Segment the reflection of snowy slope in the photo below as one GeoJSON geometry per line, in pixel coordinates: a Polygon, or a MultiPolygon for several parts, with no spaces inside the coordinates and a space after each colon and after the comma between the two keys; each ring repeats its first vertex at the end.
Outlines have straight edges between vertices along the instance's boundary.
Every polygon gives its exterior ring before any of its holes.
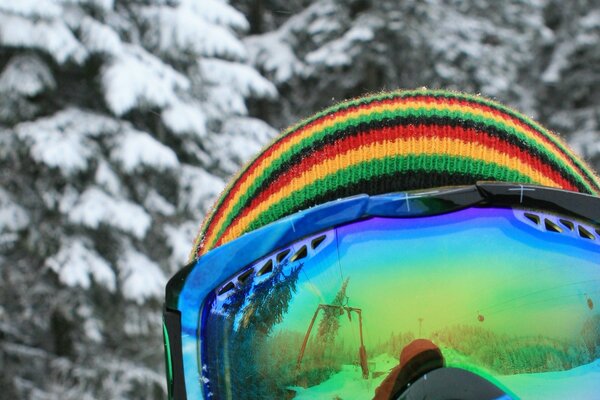
{"type": "Polygon", "coordinates": [[[334,374],[330,379],[318,385],[306,389],[295,387],[292,388],[298,392],[294,400],[325,399],[329,400],[334,399],[367,399],[372,398],[375,390],[384,378],[383,376],[373,379],[363,379],[361,373],[361,368],[358,366],[344,365],[339,373],[334,374]]]}
{"type": "Polygon", "coordinates": [[[341,371],[331,376],[331,378],[317,385],[307,388],[296,387],[290,388],[297,392],[295,399],[301,400],[306,399],[340,399],[344,400],[359,399],[369,399],[373,397],[375,390],[387,375],[390,370],[398,364],[398,360],[391,357],[385,354],[383,354],[369,361],[369,367],[371,372],[383,372],[383,374],[371,379],[363,379],[360,366],[348,365],[343,365],[341,371]]]}
{"type": "MultiPolygon", "coordinates": [[[[590,398],[590,394],[600,393],[600,358],[592,363],[566,371],[543,373],[502,376],[496,378],[523,400],[536,399],[576,399],[590,398]]],[[[341,399],[345,400],[358,399],[369,399],[373,397],[376,389],[391,369],[397,365],[397,360],[387,355],[380,355],[369,362],[371,372],[385,372],[381,375],[367,380],[362,378],[360,366],[344,365],[341,371],[333,375],[326,382],[307,388],[289,387],[297,392],[295,399],[301,400],[306,399],[341,399]]]]}
{"type": "Polygon", "coordinates": [[[595,394],[600,396],[600,358],[592,363],[575,368],[567,371],[503,376],[497,378],[517,395],[524,400],[535,399],[579,399],[590,398],[590,394],[595,394]]]}

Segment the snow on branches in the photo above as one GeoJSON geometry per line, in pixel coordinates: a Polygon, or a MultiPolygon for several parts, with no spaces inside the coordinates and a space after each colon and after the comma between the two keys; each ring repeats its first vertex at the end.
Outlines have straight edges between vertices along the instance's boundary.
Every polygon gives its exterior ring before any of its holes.
{"type": "MultiPolygon", "coordinates": [[[[247,63],[247,47],[239,38],[250,26],[245,17],[224,0],[147,0],[134,2],[115,0],[0,0],[0,164],[4,173],[0,175],[0,263],[11,263],[0,289],[15,304],[1,309],[17,331],[28,332],[32,350],[42,342],[44,349],[8,362],[4,382],[14,382],[15,398],[164,398],[160,347],[160,302],[168,276],[185,263],[202,217],[224,185],[224,178],[275,132],[268,125],[248,116],[247,100],[278,96],[274,86],[247,63]],[[43,352],[45,363],[33,362],[43,352]],[[136,372],[124,375],[123,365],[136,372]],[[46,365],[57,367],[48,375],[46,365]]],[[[7,346],[23,346],[20,341],[7,346]]]]}
{"type": "Polygon", "coordinates": [[[114,272],[107,261],[101,257],[98,253],[78,239],[75,238],[65,243],[55,255],[46,260],[46,265],[59,275],[60,281],[69,286],[79,286],[85,289],[90,287],[92,279],[98,284],[113,292],[116,290],[116,276],[114,272]]]}

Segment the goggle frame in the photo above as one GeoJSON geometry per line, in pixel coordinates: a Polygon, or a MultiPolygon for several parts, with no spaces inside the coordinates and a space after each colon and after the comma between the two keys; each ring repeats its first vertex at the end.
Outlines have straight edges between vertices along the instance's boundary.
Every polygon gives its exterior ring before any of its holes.
{"type": "MultiPolygon", "coordinates": [[[[444,214],[470,207],[500,207],[542,211],[559,214],[598,226],[600,222],[600,197],[558,189],[531,185],[497,182],[478,182],[474,185],[433,188],[421,190],[374,195],[363,194],[329,202],[291,215],[251,232],[212,250],[185,266],[170,279],[166,287],[166,297],[163,318],[163,326],[169,399],[181,400],[202,398],[202,379],[198,344],[201,310],[207,295],[256,260],[278,249],[289,245],[303,238],[334,227],[367,218],[380,217],[411,218],[444,214]],[[183,348],[196,345],[196,356],[184,357],[183,348]]],[[[600,228],[590,233],[596,240],[600,240],[600,228]]]]}

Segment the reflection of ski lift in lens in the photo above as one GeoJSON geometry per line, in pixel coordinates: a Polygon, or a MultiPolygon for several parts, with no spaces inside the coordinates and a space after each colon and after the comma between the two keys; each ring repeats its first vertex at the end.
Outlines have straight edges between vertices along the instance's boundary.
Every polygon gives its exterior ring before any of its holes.
{"type": "Polygon", "coordinates": [[[594,306],[594,304],[591,298],[589,297],[587,297],[587,304],[589,309],[592,310],[593,310],[594,306]]]}
{"type": "Polygon", "coordinates": [[[350,321],[352,321],[351,313],[354,312],[358,315],[359,321],[360,346],[359,349],[359,360],[362,371],[362,375],[364,379],[368,379],[369,374],[369,370],[367,362],[367,356],[366,349],[364,345],[363,336],[362,315],[362,311],[360,308],[338,305],[320,304],[317,308],[313,316],[303,341],[297,361],[296,371],[299,371],[301,366],[302,360],[305,352],[309,337],[320,310],[333,309],[337,309],[340,316],[346,313],[350,321]]]}

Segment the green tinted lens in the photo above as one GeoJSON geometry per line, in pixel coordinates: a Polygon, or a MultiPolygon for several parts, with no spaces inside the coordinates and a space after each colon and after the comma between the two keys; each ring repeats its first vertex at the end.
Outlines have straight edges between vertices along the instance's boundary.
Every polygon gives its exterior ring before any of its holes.
{"type": "Polygon", "coordinates": [[[372,399],[377,387],[399,364],[400,354],[413,339],[429,339],[441,352],[444,365],[470,370],[521,398],[589,398],[600,391],[600,314],[595,306],[600,297],[600,244],[593,227],[553,217],[504,209],[470,209],[434,217],[407,219],[375,218],[347,225],[309,238],[260,260],[218,289],[208,299],[203,310],[201,329],[201,356],[206,394],[225,399],[287,398],[304,399],[372,399]]]}

